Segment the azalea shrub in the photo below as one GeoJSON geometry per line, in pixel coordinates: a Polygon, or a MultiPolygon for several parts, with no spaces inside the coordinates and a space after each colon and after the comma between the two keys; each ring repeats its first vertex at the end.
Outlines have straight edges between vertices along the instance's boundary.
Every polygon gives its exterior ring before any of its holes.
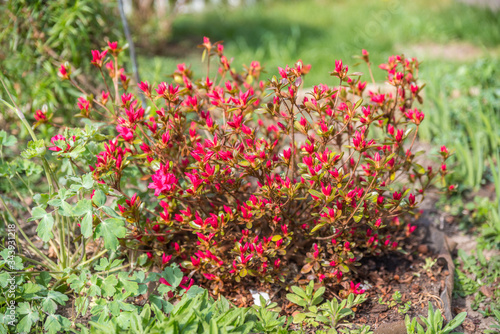
{"type": "MultiPolygon", "coordinates": [[[[111,42],[105,49],[92,51],[92,63],[105,81],[105,89],[100,96],[87,95],[72,77],[71,68],[63,64],[58,72],[83,92],[78,101],[79,116],[93,120],[111,132],[90,168],[99,186],[93,194],[116,199],[116,214],[124,218],[126,234],[115,234],[118,242],[108,243],[122,250],[140,252],[149,262],[164,267],[173,262],[178,263],[189,278],[207,284],[214,294],[220,292],[226,282],[252,279],[273,283],[301,273],[305,278],[336,284],[350,281],[350,273],[364,256],[381,254],[400,249],[406,239],[416,228],[408,217],[416,213],[427,189],[448,173],[445,161],[449,154],[445,146],[441,148],[441,165],[440,169],[424,168],[416,162],[415,139],[425,114],[413,105],[422,100],[418,77],[419,61],[395,55],[378,67],[387,73],[387,82],[392,88],[383,92],[375,86],[369,89],[360,72],[352,72],[341,60],[336,60],[330,79],[309,89],[303,89],[303,78],[312,67],[301,62],[278,69],[278,74],[266,80],[262,78],[264,70],[256,60],[239,73],[225,55],[223,45],[205,38],[201,47],[208,67],[205,75],[197,78],[187,65],[181,63],[166,82],[132,84],[120,63],[121,47],[111,42]]],[[[61,135],[53,138],[53,150],[62,155],[71,153],[73,140],[61,135]]],[[[102,222],[94,217],[92,224],[93,237],[98,237],[102,222]]],[[[346,284],[345,293],[362,293],[358,285],[346,284]]],[[[361,56],[371,74],[369,55],[364,49],[361,56]]]]}

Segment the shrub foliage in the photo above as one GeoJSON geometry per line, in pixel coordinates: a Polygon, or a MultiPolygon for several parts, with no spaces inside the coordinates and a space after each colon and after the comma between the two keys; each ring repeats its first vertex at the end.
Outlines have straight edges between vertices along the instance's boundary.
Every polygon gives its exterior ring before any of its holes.
{"type": "MultiPolygon", "coordinates": [[[[111,125],[117,130],[98,155],[91,168],[104,193],[120,194],[116,211],[126,220],[127,237],[106,244],[140,250],[162,267],[174,261],[201,280],[208,280],[214,294],[219,292],[226,281],[240,281],[249,276],[268,282],[283,280],[291,271],[289,263],[298,263],[300,272],[311,278],[340,284],[363,256],[395,250],[415,228],[404,219],[415,212],[432,180],[447,173],[445,162],[449,152],[444,146],[441,151],[442,163],[440,170],[426,169],[415,162],[414,145],[419,126],[425,115],[412,105],[421,99],[417,78],[419,62],[415,59],[393,56],[379,68],[387,72],[387,81],[392,88],[384,93],[375,88],[368,89],[359,72],[352,73],[341,61],[336,61],[332,85],[317,84],[305,96],[300,84],[311,67],[299,61],[292,67],[279,68],[279,74],[266,81],[260,80],[263,69],[258,62],[253,62],[241,72],[237,72],[224,54],[223,45],[205,38],[201,47],[208,64],[207,75],[197,80],[188,66],[178,65],[170,81],[157,84],[142,82],[137,86],[148,102],[142,105],[119,62],[120,47],[112,42],[104,51],[92,50],[92,63],[102,74],[108,89],[98,96],[84,95],[77,102],[82,116],[111,125]]],[[[61,135],[53,138],[53,150],[62,156],[72,151],[72,140],[61,135]]],[[[100,219],[93,219],[93,235],[115,237],[113,233],[103,234],[100,219]]],[[[72,79],[71,69],[63,65],[59,70],[60,76],[79,86],[72,79]]],[[[368,53],[364,50],[362,57],[371,71],[368,53]]],[[[346,290],[359,294],[358,286],[351,284],[346,290]]]]}

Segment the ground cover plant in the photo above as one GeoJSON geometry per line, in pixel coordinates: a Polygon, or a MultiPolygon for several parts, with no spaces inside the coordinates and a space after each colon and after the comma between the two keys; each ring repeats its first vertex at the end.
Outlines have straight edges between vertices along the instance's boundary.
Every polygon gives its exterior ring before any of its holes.
{"type": "MultiPolygon", "coordinates": [[[[351,272],[362,257],[397,250],[415,228],[408,219],[436,177],[445,183],[447,148],[441,147],[441,164],[438,171],[417,165],[413,145],[424,114],[411,105],[422,96],[416,83],[419,62],[396,55],[380,66],[394,87],[394,93],[363,92],[367,84],[338,60],[332,73],[336,86],[317,85],[304,99],[298,97],[298,88],[310,67],[299,61],[292,67],[279,68],[280,75],[266,82],[258,80],[262,69],[256,61],[239,73],[231,67],[221,44],[205,39],[202,46],[208,66],[217,66],[216,76],[196,80],[188,67],[181,63],[173,75],[173,83],[162,82],[154,87],[145,81],[138,85],[151,104],[142,106],[132,92],[129,79],[119,64],[122,47],[111,41],[106,49],[92,51],[92,63],[104,78],[106,90],[97,97],[86,93],[73,78],[72,69],[66,65],[59,67],[59,75],[85,94],[78,99],[79,115],[92,122],[83,129],[65,129],[51,139],[52,158],[46,157],[45,142],[38,139],[14,103],[3,103],[18,112],[34,139],[22,156],[26,159],[40,157],[47,185],[49,192],[34,196],[37,206],[31,210],[32,221],[37,221],[37,234],[57,259],[50,259],[24,235],[28,249],[39,257],[24,259],[49,270],[55,279],[51,289],[72,289],[80,294],[77,307],[83,315],[89,303],[85,296],[85,279],[90,277],[91,297],[98,297],[100,289],[108,299],[135,278],[130,274],[118,276],[108,274],[131,266],[158,267],[168,273],[169,264],[175,262],[188,276],[179,278],[178,287],[191,291],[194,280],[208,287],[213,295],[225,292],[234,281],[250,280],[274,283],[286,282],[289,263],[298,263],[301,274],[311,282],[334,284],[342,297],[352,298],[363,293],[358,284],[350,282],[351,272]],[[119,266],[112,258],[129,254],[127,265],[119,266]],[[92,278],[88,268],[99,260],[92,278]],[[99,259],[108,252],[111,259],[99,259]]],[[[294,289],[290,299],[306,310],[293,320],[308,327],[326,322],[317,307],[322,300],[321,288],[309,297],[314,286],[310,284],[306,290],[294,289]]],[[[333,331],[346,305],[333,300],[320,308],[335,318],[330,324],[333,331]]],[[[12,175],[24,171],[20,159],[3,165],[12,175]]],[[[158,280],[168,297],[171,278],[152,275],[148,280],[158,280]]],[[[68,319],[49,317],[45,320],[64,328],[68,319]]],[[[122,307],[120,300],[131,297],[119,295],[111,314],[122,307]]],[[[15,140],[5,134],[3,143],[10,148],[15,140]]],[[[6,220],[16,223],[16,215],[8,209],[6,220]]],[[[371,73],[369,54],[364,50],[362,55],[371,73]]],[[[42,317],[34,315],[29,321],[32,326],[42,317]]],[[[158,298],[152,300],[166,307],[158,298]]],[[[128,326],[127,319],[118,326],[128,326]]]]}

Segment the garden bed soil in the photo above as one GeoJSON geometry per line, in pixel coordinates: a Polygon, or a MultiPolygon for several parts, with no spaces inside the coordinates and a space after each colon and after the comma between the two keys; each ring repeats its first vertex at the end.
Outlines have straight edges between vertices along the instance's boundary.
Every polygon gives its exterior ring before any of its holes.
{"type": "MultiPolygon", "coordinates": [[[[355,282],[360,282],[368,295],[368,299],[356,311],[355,319],[349,319],[351,323],[369,325],[377,333],[400,333],[405,334],[406,330],[403,324],[402,331],[398,330],[404,322],[405,314],[411,318],[421,315],[427,315],[429,301],[444,314],[448,313],[446,302],[442,301],[444,291],[449,287],[449,281],[453,276],[453,270],[450,271],[448,264],[438,253],[432,251],[435,247],[431,241],[426,241],[427,234],[427,227],[423,226],[419,233],[408,244],[404,252],[397,252],[378,257],[368,257],[361,260],[362,264],[354,278],[355,282]],[[401,303],[391,307],[387,306],[393,299],[393,294],[398,290],[401,294],[401,303]],[[425,269],[426,258],[437,262],[431,268],[425,269]],[[408,300],[411,304],[411,308],[406,312],[401,309],[408,300]],[[377,327],[382,329],[377,331],[377,327]]],[[[286,295],[290,291],[274,286],[247,286],[240,284],[226,290],[231,290],[227,298],[237,306],[246,307],[253,305],[254,301],[249,289],[253,289],[268,293],[271,297],[271,301],[279,304],[282,308],[282,314],[289,316],[301,309],[288,301],[286,295]]],[[[338,287],[327,287],[324,297],[330,299],[338,297],[337,293],[338,287]]],[[[296,280],[300,283],[308,283],[304,276],[296,280]]],[[[290,281],[287,286],[298,284],[290,281]]]]}

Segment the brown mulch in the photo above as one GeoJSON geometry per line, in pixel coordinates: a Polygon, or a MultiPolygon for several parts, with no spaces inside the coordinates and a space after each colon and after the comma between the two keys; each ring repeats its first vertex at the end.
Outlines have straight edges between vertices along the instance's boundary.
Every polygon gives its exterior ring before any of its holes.
{"type": "MultiPolygon", "coordinates": [[[[423,231],[418,237],[412,239],[404,252],[397,252],[378,257],[368,257],[361,260],[362,265],[357,268],[358,272],[352,277],[353,281],[361,283],[368,294],[368,300],[355,310],[355,319],[347,319],[356,324],[363,324],[371,326],[372,330],[376,329],[380,324],[404,320],[406,314],[412,318],[421,315],[426,315],[429,301],[433,304],[434,308],[442,308],[442,302],[439,296],[443,290],[445,278],[450,274],[439,260],[431,269],[426,271],[423,267],[428,257],[434,260],[438,257],[430,253],[429,247],[423,243],[424,235],[423,231]],[[401,293],[401,303],[391,307],[387,306],[396,290],[401,293]],[[405,314],[398,311],[398,307],[402,307],[407,301],[411,301],[411,309],[405,314]]],[[[271,285],[259,284],[236,284],[231,287],[225,286],[225,296],[234,304],[241,307],[247,307],[253,305],[253,298],[249,290],[252,289],[268,293],[272,302],[276,302],[282,309],[280,314],[289,316],[301,309],[286,299],[287,290],[286,286],[299,285],[296,283],[307,281],[307,277],[302,277],[294,282],[288,282],[281,287],[276,284],[271,285]]],[[[338,296],[339,285],[328,286],[324,296],[328,300],[338,296]]]]}

